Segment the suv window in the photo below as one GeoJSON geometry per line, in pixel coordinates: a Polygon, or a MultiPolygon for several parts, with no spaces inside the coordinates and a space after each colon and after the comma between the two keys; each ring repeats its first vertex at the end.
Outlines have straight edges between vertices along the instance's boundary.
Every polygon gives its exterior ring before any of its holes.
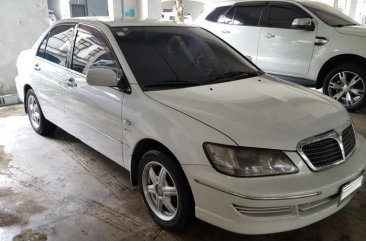
{"type": "Polygon", "coordinates": [[[219,18],[217,22],[222,23],[228,24],[232,24],[234,15],[235,15],[235,12],[236,8],[234,8],[236,7],[232,8],[224,15],[219,18]]]}
{"type": "Polygon", "coordinates": [[[270,6],[268,20],[268,27],[281,28],[291,29],[294,19],[301,18],[311,18],[311,16],[302,9],[297,6],[293,4],[287,3],[279,3],[277,4],[271,4],[270,6]]]}
{"type": "Polygon", "coordinates": [[[116,72],[119,79],[122,75],[122,71],[121,68],[113,51],[108,41],[104,35],[98,30],[92,27],[80,25],[78,29],[73,51],[72,62],[71,68],[76,71],[81,73],[86,74],[89,69],[97,67],[109,68],[116,72]]]}
{"type": "Polygon", "coordinates": [[[206,20],[216,22],[225,14],[230,7],[231,6],[221,6],[223,7],[218,7],[212,11],[208,16],[207,14],[206,20]]]}
{"type": "Polygon", "coordinates": [[[237,7],[235,13],[233,21],[233,24],[249,26],[258,26],[259,22],[262,12],[263,7],[257,6],[239,6],[241,7],[237,7]]]}
{"type": "Polygon", "coordinates": [[[75,24],[71,25],[60,25],[53,28],[49,34],[48,40],[46,43],[46,37],[41,45],[37,55],[54,63],[64,66],[66,66],[66,62],[68,53],[71,47],[71,43],[74,31],[75,24]],[[42,49],[45,45],[45,51],[42,57],[42,49]]]}

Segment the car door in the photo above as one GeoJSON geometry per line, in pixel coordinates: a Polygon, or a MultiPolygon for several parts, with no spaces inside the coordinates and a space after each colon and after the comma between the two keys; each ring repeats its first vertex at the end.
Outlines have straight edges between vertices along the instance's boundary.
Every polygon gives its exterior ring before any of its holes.
{"type": "Polygon", "coordinates": [[[257,58],[258,44],[261,28],[259,25],[263,9],[266,3],[264,2],[250,2],[248,3],[242,3],[234,5],[227,13],[218,19],[216,31],[214,33],[227,42],[244,55],[248,57],[256,64],[257,58]]]}
{"type": "Polygon", "coordinates": [[[312,18],[308,13],[293,3],[279,2],[270,2],[267,7],[264,16],[266,20],[260,34],[259,43],[257,65],[265,71],[270,73],[284,75],[303,77],[305,77],[308,71],[312,58],[316,34],[315,30],[310,31],[306,30],[300,30],[292,29],[292,22],[298,18],[312,18]]]}
{"type": "Polygon", "coordinates": [[[71,24],[60,24],[51,29],[42,42],[37,52],[37,54],[33,68],[37,73],[36,84],[36,93],[44,114],[47,119],[61,127],[63,127],[63,121],[64,111],[62,91],[63,84],[66,72],[66,66],[69,52],[71,48],[73,35],[74,34],[75,24],[71,24]]]}
{"type": "Polygon", "coordinates": [[[110,44],[105,35],[99,30],[93,27],[84,25],[78,25],[77,32],[75,39],[70,67],[66,73],[64,85],[65,121],[68,131],[84,142],[113,160],[123,166],[122,149],[122,116],[123,92],[117,87],[105,87],[88,85],[86,81],[86,75],[89,69],[94,68],[108,68],[114,70],[121,79],[123,73],[110,44]]]}

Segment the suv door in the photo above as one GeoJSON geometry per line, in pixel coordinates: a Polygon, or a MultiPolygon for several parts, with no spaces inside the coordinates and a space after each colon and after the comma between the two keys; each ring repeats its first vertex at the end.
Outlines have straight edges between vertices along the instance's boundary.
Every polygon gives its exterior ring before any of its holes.
{"type": "Polygon", "coordinates": [[[313,18],[308,13],[296,5],[291,3],[281,2],[270,2],[265,12],[265,20],[260,34],[257,65],[267,72],[275,74],[301,77],[305,77],[307,73],[312,59],[315,40],[316,35],[316,31],[300,30],[292,29],[292,22],[298,18],[313,18]]]}
{"type": "Polygon", "coordinates": [[[62,88],[66,72],[67,59],[71,48],[75,25],[76,24],[61,24],[54,27],[46,36],[39,47],[33,68],[37,73],[38,77],[36,79],[36,93],[44,114],[47,119],[61,127],[63,127],[63,123],[62,118],[64,114],[63,97],[62,88]]]}
{"type": "Polygon", "coordinates": [[[123,73],[119,63],[106,36],[99,30],[91,26],[79,25],[74,43],[72,57],[70,67],[66,74],[66,80],[64,84],[65,121],[67,125],[67,130],[81,140],[123,166],[122,151],[122,106],[124,93],[119,87],[105,87],[88,85],[86,81],[86,75],[89,69],[94,68],[108,68],[114,70],[121,80],[123,73]]]}
{"type": "Polygon", "coordinates": [[[234,5],[226,14],[218,19],[217,24],[219,26],[214,33],[227,42],[244,55],[251,58],[251,59],[255,64],[257,60],[258,43],[261,29],[259,25],[261,19],[262,13],[266,3],[264,2],[250,2],[248,3],[242,3],[234,5]]]}

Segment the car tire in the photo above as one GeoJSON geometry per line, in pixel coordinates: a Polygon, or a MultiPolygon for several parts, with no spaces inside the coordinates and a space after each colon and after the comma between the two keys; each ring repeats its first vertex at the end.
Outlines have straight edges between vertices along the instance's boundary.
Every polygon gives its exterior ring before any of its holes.
{"type": "Polygon", "coordinates": [[[165,229],[179,232],[188,228],[194,219],[194,205],[193,196],[187,180],[181,168],[173,158],[163,152],[152,150],[144,154],[139,164],[138,171],[138,176],[139,186],[143,201],[154,221],[160,226],[165,229]]]}
{"type": "Polygon", "coordinates": [[[31,88],[27,93],[26,96],[25,102],[28,115],[31,125],[35,132],[41,135],[45,136],[51,134],[56,128],[56,126],[52,123],[47,120],[44,116],[40,105],[35,93],[31,88]]]}
{"type": "Polygon", "coordinates": [[[352,112],[358,110],[363,107],[366,101],[366,71],[361,67],[355,64],[344,64],[336,67],[330,71],[328,75],[327,75],[323,84],[323,93],[341,102],[345,107],[348,111],[352,112]]]}

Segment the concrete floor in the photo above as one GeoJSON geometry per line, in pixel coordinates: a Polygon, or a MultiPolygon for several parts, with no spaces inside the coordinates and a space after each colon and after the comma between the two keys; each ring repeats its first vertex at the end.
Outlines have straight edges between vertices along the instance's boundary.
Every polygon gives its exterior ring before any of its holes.
{"type": "MultiPolygon", "coordinates": [[[[256,236],[237,235],[223,230],[200,221],[196,221],[192,228],[183,234],[175,234],[162,230],[155,225],[147,213],[137,190],[129,185],[129,179],[127,171],[63,131],[58,130],[53,137],[47,138],[37,135],[32,129],[21,105],[0,108],[0,240],[30,240],[34,241],[51,240],[99,240],[103,241],[126,240],[262,240],[302,240],[362,241],[366,240],[366,186],[359,191],[349,205],[339,212],[317,223],[298,230],[276,234],[256,236]]],[[[352,114],[357,130],[366,136],[366,110],[356,114],[352,114]]]]}

